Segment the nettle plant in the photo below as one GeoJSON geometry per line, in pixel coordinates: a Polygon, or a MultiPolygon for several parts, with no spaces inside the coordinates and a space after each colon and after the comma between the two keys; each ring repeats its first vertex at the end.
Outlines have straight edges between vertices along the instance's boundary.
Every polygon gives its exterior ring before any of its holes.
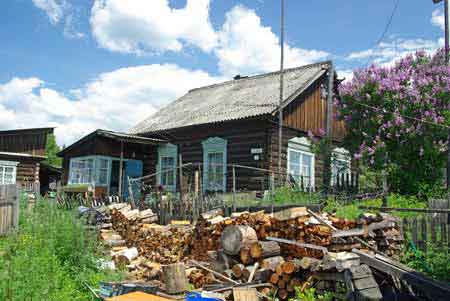
{"type": "Polygon", "coordinates": [[[337,118],[346,122],[348,130],[345,144],[354,154],[354,158],[363,162],[375,170],[387,169],[389,173],[389,184],[392,189],[405,193],[417,193],[421,187],[441,184],[448,146],[447,141],[449,131],[445,126],[450,126],[450,68],[445,65],[443,51],[439,50],[433,55],[429,55],[424,52],[417,52],[398,61],[394,66],[388,67],[372,66],[368,68],[355,71],[351,81],[340,86],[340,99],[334,99],[337,107],[337,118]]]}

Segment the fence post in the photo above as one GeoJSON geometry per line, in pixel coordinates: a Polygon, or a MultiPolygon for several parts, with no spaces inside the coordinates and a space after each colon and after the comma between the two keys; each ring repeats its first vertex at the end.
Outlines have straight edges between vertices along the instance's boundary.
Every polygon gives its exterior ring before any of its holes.
{"type": "Polygon", "coordinates": [[[236,174],[235,165],[233,164],[232,168],[233,186],[233,192],[232,199],[233,205],[232,203],[233,212],[237,211],[236,210],[236,174]]]}
{"type": "Polygon", "coordinates": [[[273,171],[271,174],[271,211],[273,214],[274,210],[275,194],[275,174],[273,171]]]}

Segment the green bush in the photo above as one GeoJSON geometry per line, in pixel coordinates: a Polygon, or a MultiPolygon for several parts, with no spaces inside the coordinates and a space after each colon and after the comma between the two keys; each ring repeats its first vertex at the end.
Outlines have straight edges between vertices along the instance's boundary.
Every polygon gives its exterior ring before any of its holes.
{"type": "Polygon", "coordinates": [[[422,272],[435,279],[447,282],[450,282],[450,256],[449,251],[447,245],[441,246],[432,243],[428,243],[426,253],[419,250],[413,245],[410,243],[406,249],[402,258],[402,262],[403,262],[410,267],[418,271],[422,272]]]}
{"type": "Polygon", "coordinates": [[[83,226],[82,221],[78,220],[73,212],[60,210],[46,200],[40,200],[32,210],[28,211],[22,207],[19,230],[5,238],[0,245],[0,252],[4,254],[0,258],[0,300],[94,300],[91,292],[86,288],[86,284],[92,287],[98,287],[99,281],[116,280],[122,278],[122,273],[100,269],[98,260],[103,258],[101,246],[96,239],[95,233],[86,231],[83,226]]]}
{"type": "Polygon", "coordinates": [[[334,296],[335,295],[331,292],[325,292],[322,294],[317,293],[315,288],[312,288],[306,289],[302,292],[300,288],[301,287],[296,287],[295,290],[295,298],[292,298],[288,300],[291,301],[314,301],[318,300],[329,301],[333,300],[334,296]]]}

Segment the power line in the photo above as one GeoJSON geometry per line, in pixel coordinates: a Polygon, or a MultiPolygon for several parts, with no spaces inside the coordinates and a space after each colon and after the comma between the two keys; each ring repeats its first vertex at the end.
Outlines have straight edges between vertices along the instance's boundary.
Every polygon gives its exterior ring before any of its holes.
{"type": "MultiPolygon", "coordinates": [[[[374,46],[375,47],[377,47],[384,39],[392,24],[393,20],[398,8],[400,1],[401,0],[394,0],[396,1],[394,5],[393,9],[390,15],[383,31],[380,37],[376,42],[374,46]]],[[[367,66],[371,60],[369,56],[369,58],[365,64],[363,65],[367,66]]]]}

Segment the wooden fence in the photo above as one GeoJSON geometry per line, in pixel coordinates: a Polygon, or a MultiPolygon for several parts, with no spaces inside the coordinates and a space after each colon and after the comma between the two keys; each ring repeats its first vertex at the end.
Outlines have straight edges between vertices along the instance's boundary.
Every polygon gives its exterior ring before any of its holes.
{"type": "Polygon", "coordinates": [[[450,247],[450,227],[448,219],[448,214],[442,214],[438,213],[436,214],[425,214],[414,217],[403,218],[403,229],[408,238],[412,240],[417,248],[426,252],[428,243],[439,246],[446,246],[450,247]],[[444,219],[436,215],[445,215],[444,219]]]}
{"type": "Polygon", "coordinates": [[[19,215],[19,193],[17,185],[0,185],[0,235],[4,235],[14,228],[18,227],[19,215]]]}

